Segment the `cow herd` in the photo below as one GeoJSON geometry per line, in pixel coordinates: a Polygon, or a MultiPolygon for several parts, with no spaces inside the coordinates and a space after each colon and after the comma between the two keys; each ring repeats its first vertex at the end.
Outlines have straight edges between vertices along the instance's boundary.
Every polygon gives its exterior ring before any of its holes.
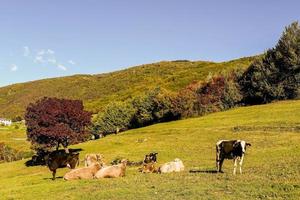
{"type": "MultiPolygon", "coordinates": [[[[55,180],[56,170],[59,168],[69,167],[68,168],[72,169],[63,176],[64,180],[89,179],[114,178],[121,177],[125,176],[126,171],[126,167],[130,164],[127,159],[123,159],[118,162],[111,165],[107,165],[104,160],[103,155],[95,153],[93,154],[86,154],[84,160],[84,167],[80,168],[76,168],[79,164],[79,153],[75,152],[68,152],[68,153],[63,150],[58,150],[60,151],[55,151],[49,154],[45,157],[46,164],[52,173],[52,179],[55,180]]],[[[223,163],[225,159],[231,159],[234,161],[234,165],[233,174],[236,174],[236,169],[239,162],[240,172],[242,174],[242,166],[247,146],[251,146],[251,144],[246,142],[243,140],[221,140],[216,143],[216,162],[217,172],[223,173],[222,168],[223,163]]],[[[139,172],[146,173],[164,173],[179,172],[184,171],[185,168],[182,161],[178,158],[177,158],[170,162],[163,164],[156,168],[158,152],[152,152],[149,154],[145,155],[144,160],[140,162],[141,166],[139,169],[139,172]]]]}

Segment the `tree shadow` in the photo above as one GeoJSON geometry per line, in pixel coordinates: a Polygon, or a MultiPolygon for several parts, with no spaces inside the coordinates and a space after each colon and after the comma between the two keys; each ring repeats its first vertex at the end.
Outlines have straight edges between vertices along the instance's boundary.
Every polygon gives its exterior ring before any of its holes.
{"type": "MultiPolygon", "coordinates": [[[[46,164],[44,157],[50,153],[52,152],[45,152],[44,154],[38,155],[33,155],[31,159],[29,160],[28,160],[24,163],[26,167],[39,166],[45,166],[46,164]]],[[[84,149],[80,148],[76,148],[78,149],[69,149],[69,153],[75,153],[80,152],[84,149]]],[[[66,150],[62,149],[60,150],[57,151],[63,152],[66,150]]]]}

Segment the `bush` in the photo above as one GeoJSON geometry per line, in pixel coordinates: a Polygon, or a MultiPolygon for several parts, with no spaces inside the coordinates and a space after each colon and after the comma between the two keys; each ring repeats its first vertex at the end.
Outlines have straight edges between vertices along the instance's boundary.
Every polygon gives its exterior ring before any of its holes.
{"type": "Polygon", "coordinates": [[[176,93],[171,92],[164,89],[159,89],[159,90],[153,99],[153,108],[152,112],[153,116],[153,121],[154,123],[159,122],[163,122],[175,120],[179,118],[180,116],[180,112],[179,114],[177,110],[176,99],[176,93]]]}
{"type": "Polygon", "coordinates": [[[176,94],[160,88],[155,88],[157,89],[152,90],[141,96],[136,97],[132,100],[125,102],[113,102],[108,105],[104,110],[96,115],[93,120],[93,126],[92,131],[93,135],[97,135],[100,133],[104,134],[104,135],[126,130],[130,128],[143,127],[154,123],[173,120],[178,119],[180,115],[177,111],[176,105],[176,94]]]}
{"type": "Polygon", "coordinates": [[[16,117],[12,118],[12,122],[19,122],[23,120],[24,119],[20,116],[14,116],[16,117]]]}
{"type": "Polygon", "coordinates": [[[94,132],[101,132],[105,134],[115,133],[126,130],[129,128],[135,111],[131,103],[125,102],[112,102],[105,108],[103,112],[98,113],[94,119],[93,118],[94,126],[94,132]]]}
{"type": "Polygon", "coordinates": [[[172,93],[164,89],[157,88],[141,96],[137,97],[133,99],[132,104],[135,110],[135,114],[131,123],[132,127],[141,127],[149,125],[154,123],[161,122],[169,121],[178,119],[180,117],[180,113],[178,113],[178,109],[176,107],[176,97],[175,93],[172,93]]]}
{"type": "Polygon", "coordinates": [[[30,157],[32,154],[32,152],[28,152],[18,151],[8,146],[3,143],[0,143],[0,163],[3,162],[10,162],[19,160],[30,157]]]}
{"type": "Polygon", "coordinates": [[[179,91],[175,99],[175,106],[174,108],[176,109],[175,113],[178,113],[179,117],[180,118],[184,118],[196,116],[198,115],[198,110],[196,106],[197,104],[197,96],[196,92],[200,86],[200,82],[193,82],[185,88],[179,91]]]}
{"type": "Polygon", "coordinates": [[[213,77],[212,79],[205,83],[196,91],[198,100],[199,101],[195,103],[198,110],[199,115],[203,115],[207,113],[215,112],[228,109],[236,106],[241,102],[242,97],[239,86],[237,82],[235,73],[231,73],[230,75],[224,76],[222,75],[213,77]]]}

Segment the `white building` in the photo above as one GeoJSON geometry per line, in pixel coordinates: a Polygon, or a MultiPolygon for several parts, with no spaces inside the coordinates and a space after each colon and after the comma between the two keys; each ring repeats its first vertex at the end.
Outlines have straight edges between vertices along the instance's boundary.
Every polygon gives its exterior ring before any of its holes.
{"type": "Polygon", "coordinates": [[[11,126],[12,122],[11,120],[7,120],[7,119],[0,118],[0,124],[1,124],[5,126],[11,126]]]}

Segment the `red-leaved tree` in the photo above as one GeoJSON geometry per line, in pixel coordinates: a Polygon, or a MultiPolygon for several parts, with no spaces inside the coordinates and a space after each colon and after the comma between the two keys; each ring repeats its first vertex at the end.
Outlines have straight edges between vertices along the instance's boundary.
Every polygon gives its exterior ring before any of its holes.
{"type": "Polygon", "coordinates": [[[91,124],[91,112],[84,111],[84,107],[82,101],[76,100],[70,100],[54,98],[50,98],[44,97],[43,99],[39,100],[35,103],[30,104],[27,108],[25,116],[26,123],[27,129],[27,137],[30,142],[35,150],[48,149],[54,147],[56,147],[57,150],[61,144],[65,149],[69,145],[78,143],[84,141],[84,140],[88,134],[87,126],[91,124]]]}

